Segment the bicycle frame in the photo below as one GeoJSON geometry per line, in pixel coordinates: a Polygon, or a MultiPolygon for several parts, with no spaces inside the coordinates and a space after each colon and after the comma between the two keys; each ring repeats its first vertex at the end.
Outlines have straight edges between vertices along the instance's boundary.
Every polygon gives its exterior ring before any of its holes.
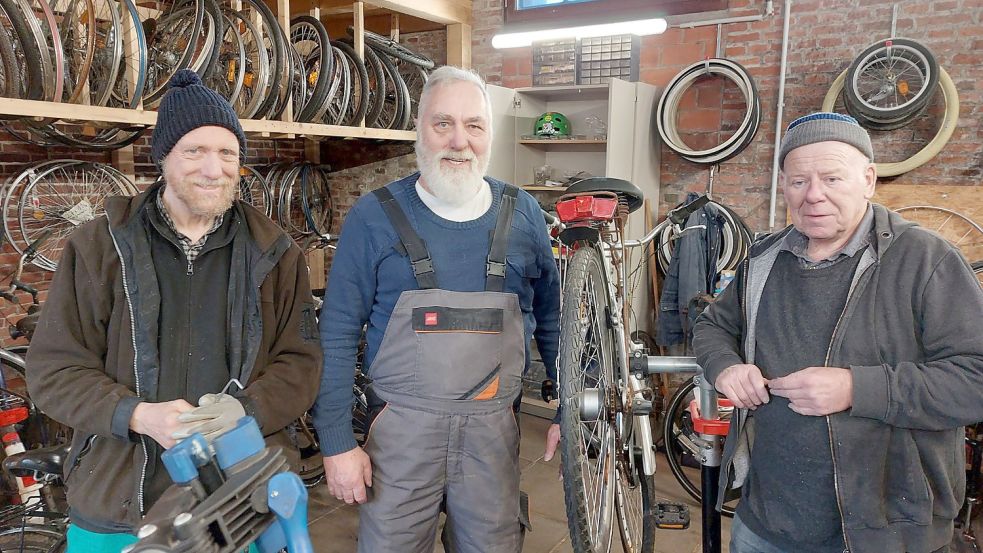
{"type": "MultiPolygon", "coordinates": [[[[631,320],[631,296],[629,289],[627,262],[629,253],[633,250],[647,246],[667,225],[678,224],[678,218],[667,217],[640,239],[624,240],[626,212],[621,206],[612,210],[610,201],[619,202],[616,194],[605,192],[591,192],[565,195],[559,199],[558,205],[565,201],[589,196],[604,203],[586,208],[588,213],[582,220],[573,220],[568,228],[591,228],[597,231],[597,240],[586,247],[597,248],[603,266],[608,303],[619,316],[611,318],[610,324],[615,335],[616,362],[618,378],[626,384],[619,387],[621,404],[628,407],[616,415],[619,436],[625,436],[631,430],[632,444],[619,444],[624,451],[641,451],[642,471],[645,476],[653,476],[656,470],[655,450],[648,410],[641,414],[632,414],[633,422],[628,429],[624,419],[626,413],[631,413],[637,408],[650,403],[645,394],[651,389],[645,377],[631,371],[630,356],[642,350],[642,345],[630,340],[631,332],[626,329],[631,320]]],[[[695,363],[679,368],[679,372],[696,370],[695,363]]],[[[629,464],[634,468],[635,455],[628,455],[629,464]]],[[[565,258],[561,257],[561,281],[565,265],[565,258]]]]}

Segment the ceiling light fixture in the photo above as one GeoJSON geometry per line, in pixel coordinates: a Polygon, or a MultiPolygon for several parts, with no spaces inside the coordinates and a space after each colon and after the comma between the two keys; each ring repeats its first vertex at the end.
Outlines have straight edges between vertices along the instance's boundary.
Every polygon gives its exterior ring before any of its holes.
{"type": "Polygon", "coordinates": [[[625,34],[645,35],[660,34],[666,31],[667,23],[663,18],[649,19],[614,23],[521,32],[496,34],[492,39],[492,46],[497,49],[513,48],[530,46],[533,41],[553,40],[567,38],[579,38],[625,34]]]}

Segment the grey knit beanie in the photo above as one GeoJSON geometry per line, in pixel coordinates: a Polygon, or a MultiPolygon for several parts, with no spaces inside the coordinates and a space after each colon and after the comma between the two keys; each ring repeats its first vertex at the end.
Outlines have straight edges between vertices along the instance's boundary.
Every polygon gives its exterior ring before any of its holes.
{"type": "Polygon", "coordinates": [[[246,148],[246,139],[236,113],[228,101],[211,89],[203,85],[199,76],[192,69],[184,69],[174,73],[169,82],[169,87],[162,99],[158,108],[158,118],[151,137],[151,156],[158,169],[162,168],[163,159],[183,136],[194,129],[205,126],[219,126],[230,130],[236,137],[239,143],[239,162],[244,165],[246,148]]]}
{"type": "Polygon", "coordinates": [[[836,141],[845,143],[854,147],[866,156],[869,160],[873,162],[873,150],[869,134],[854,118],[847,115],[828,112],[817,112],[796,119],[789,124],[781,141],[779,153],[779,167],[784,169],[784,160],[789,152],[799,147],[819,142],[830,141],[836,141]]]}

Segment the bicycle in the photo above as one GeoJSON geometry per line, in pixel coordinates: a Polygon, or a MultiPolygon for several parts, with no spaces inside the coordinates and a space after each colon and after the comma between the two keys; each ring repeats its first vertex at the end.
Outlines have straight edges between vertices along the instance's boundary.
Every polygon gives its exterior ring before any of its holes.
{"type": "MultiPolygon", "coordinates": [[[[654,492],[655,454],[650,416],[654,412],[649,375],[673,372],[698,372],[693,358],[649,357],[641,344],[631,340],[631,325],[628,254],[632,249],[644,247],[668,225],[681,225],[691,213],[709,201],[706,195],[673,211],[640,240],[625,239],[626,216],[642,205],[642,194],[633,184],[619,179],[588,178],[571,185],[555,205],[563,227],[560,265],[563,284],[560,323],[559,393],[561,416],[561,467],[567,513],[573,550],[578,553],[610,552],[615,511],[624,550],[631,553],[653,551],[655,528],[682,528],[688,526],[688,513],[683,505],[657,504],[654,492]]],[[[716,415],[716,396],[703,405],[713,404],[707,416],[716,415]]],[[[720,438],[716,438],[709,447],[719,448],[720,438]]],[[[715,462],[705,452],[700,459],[715,462]]],[[[706,396],[714,396],[710,387],[706,396]]]]}

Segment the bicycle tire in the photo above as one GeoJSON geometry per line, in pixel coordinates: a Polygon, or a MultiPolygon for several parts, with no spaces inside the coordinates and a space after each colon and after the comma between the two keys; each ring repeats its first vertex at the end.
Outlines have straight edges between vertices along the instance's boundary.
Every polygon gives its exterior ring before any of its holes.
{"type": "MultiPolygon", "coordinates": [[[[42,99],[49,101],[54,100],[54,81],[56,77],[55,61],[52,57],[52,50],[48,45],[46,37],[42,27],[42,21],[35,12],[30,0],[14,0],[18,5],[33,39],[39,46],[40,62],[42,70],[43,95],[42,99]]],[[[44,0],[39,0],[46,7],[44,0]]],[[[60,47],[60,38],[58,42],[60,47]]]]}
{"type": "Polygon", "coordinates": [[[339,41],[332,41],[332,45],[339,49],[350,68],[351,78],[351,98],[341,124],[347,126],[359,126],[365,117],[368,106],[368,72],[366,66],[351,46],[339,41]]]}
{"type": "MultiPolygon", "coordinates": [[[[654,552],[656,524],[652,516],[646,516],[655,512],[656,501],[654,477],[645,475],[639,457],[628,463],[619,462],[615,487],[615,505],[617,510],[618,526],[624,553],[650,553],[654,552]]],[[[635,449],[630,434],[622,438],[631,451],[635,449]]],[[[631,419],[627,424],[632,424],[631,419]]]]}
{"type": "Polygon", "coordinates": [[[59,0],[54,0],[51,7],[53,11],[63,14],[59,26],[58,32],[62,39],[67,61],[64,72],[64,91],[63,102],[76,103],[84,91],[95,52],[94,30],[96,25],[95,8],[92,0],[67,0],[68,6],[59,5],[59,0]]]}
{"type": "MultiPolygon", "coordinates": [[[[0,97],[18,98],[21,87],[21,79],[13,44],[14,38],[11,33],[5,32],[0,32],[0,70],[2,70],[2,75],[0,75],[0,97]]],[[[5,28],[2,18],[0,20],[0,28],[5,28]]],[[[1,14],[6,18],[6,13],[1,14]]]]}
{"type": "MultiPolygon", "coordinates": [[[[261,31],[264,38],[263,47],[267,53],[269,64],[269,73],[265,88],[265,93],[263,99],[259,101],[251,117],[258,119],[269,116],[280,96],[283,83],[284,66],[287,55],[285,34],[271,10],[263,0],[244,0],[255,11],[259,13],[262,22],[261,31]],[[270,40],[269,45],[264,40],[270,40]]],[[[285,71],[290,71],[288,66],[285,71]]]]}
{"type": "MultiPolygon", "coordinates": [[[[363,38],[367,44],[371,44],[378,49],[392,56],[430,71],[435,67],[435,62],[428,57],[417,53],[393,40],[367,30],[363,30],[363,38]]],[[[354,27],[348,26],[347,31],[350,36],[354,37],[354,27]]]]}
{"type": "Polygon", "coordinates": [[[301,15],[291,19],[290,32],[290,41],[291,45],[302,59],[303,74],[310,92],[302,101],[301,110],[295,114],[295,121],[309,122],[316,120],[323,112],[325,100],[329,90],[333,63],[333,57],[328,46],[330,39],[326,29],[319,19],[306,15],[301,15]],[[315,46],[303,52],[296,46],[302,42],[316,42],[315,46]],[[314,78],[312,84],[311,79],[312,74],[314,78]],[[308,33],[302,32],[306,28],[308,33]]]}
{"type": "Polygon", "coordinates": [[[122,25],[118,2],[103,0],[105,6],[95,8],[102,18],[96,24],[94,38],[97,50],[87,76],[89,101],[90,105],[104,106],[108,104],[112,94],[113,86],[119,74],[123,56],[123,48],[121,28],[122,25]]]}
{"type": "Polygon", "coordinates": [[[608,420],[607,401],[600,401],[599,416],[594,420],[583,420],[581,413],[582,392],[589,387],[601,390],[601,396],[606,398],[615,385],[614,336],[607,323],[611,308],[608,304],[608,284],[600,255],[594,248],[584,247],[574,252],[568,263],[562,294],[560,326],[560,357],[558,364],[561,412],[561,469],[567,517],[574,553],[606,553],[611,551],[615,511],[616,432],[608,420]]]}
{"type": "Polygon", "coordinates": [[[146,37],[137,8],[133,0],[124,0],[127,15],[131,24],[132,38],[137,43],[134,48],[125,48],[116,84],[106,104],[135,110],[141,102],[146,84],[147,74],[147,54],[146,37]],[[136,77],[131,83],[129,65],[135,65],[136,77]],[[137,57],[134,61],[128,53],[135,51],[137,57]]]}
{"type": "MultiPolygon", "coordinates": [[[[695,450],[679,440],[692,432],[692,424],[688,410],[696,385],[694,379],[689,379],[678,387],[671,400],[664,421],[664,442],[668,464],[674,477],[686,493],[695,500],[698,504],[702,504],[702,494],[699,481],[694,482],[683,466],[683,458],[684,454],[694,455],[695,450]]],[[[736,509],[735,502],[724,503],[721,513],[725,516],[732,517],[736,509]]]]}
{"type": "Polygon", "coordinates": [[[225,31],[225,19],[222,15],[221,11],[221,7],[216,0],[203,0],[206,16],[210,20],[211,24],[208,31],[210,39],[203,46],[202,61],[198,69],[198,74],[203,77],[212,73],[219,62],[225,31]]]}
{"type": "Polygon", "coordinates": [[[235,106],[242,89],[245,76],[245,62],[246,54],[244,41],[238,25],[233,23],[231,18],[236,16],[236,12],[221,10],[221,18],[223,22],[223,30],[222,38],[219,42],[220,48],[210,71],[203,78],[204,84],[222,96],[230,105],[235,106]]]}
{"type": "MultiPolygon", "coordinates": [[[[374,127],[383,108],[386,91],[386,73],[379,56],[369,45],[364,45],[362,59],[367,71],[367,98],[368,106],[365,114],[364,127],[374,127]]],[[[338,41],[349,45],[354,50],[354,43],[351,38],[343,37],[338,41]]]]}
{"type": "Polygon", "coordinates": [[[67,545],[65,533],[58,527],[53,525],[33,526],[9,527],[0,531],[0,551],[4,552],[31,553],[61,553],[65,551],[67,545]]]}
{"type": "MultiPolygon", "coordinates": [[[[925,46],[913,40],[902,38],[888,38],[877,42],[867,47],[850,65],[846,78],[850,85],[845,88],[844,95],[845,102],[865,118],[875,122],[890,123],[901,121],[907,122],[914,118],[935,94],[939,67],[935,57],[925,46]],[[880,94],[892,95],[891,91],[905,95],[909,89],[905,81],[900,84],[891,84],[890,91],[884,86],[892,83],[894,79],[900,75],[894,75],[895,63],[890,61],[878,77],[881,81],[878,91],[859,90],[861,86],[859,82],[863,74],[885,59],[891,60],[896,48],[901,54],[895,58],[917,69],[918,62],[924,64],[917,76],[921,78],[922,85],[912,97],[893,107],[880,107],[870,100],[880,94]]],[[[904,68],[901,75],[907,72],[904,68]]]]}
{"type": "Polygon", "coordinates": [[[44,100],[44,80],[41,62],[41,49],[30,30],[20,8],[14,0],[0,0],[0,7],[6,15],[17,39],[13,43],[15,50],[15,55],[20,52],[18,59],[18,69],[23,87],[19,96],[21,99],[44,100]]]}
{"type": "MultiPolygon", "coordinates": [[[[958,92],[951,78],[943,67],[939,65],[939,85],[945,101],[945,110],[942,121],[936,134],[923,148],[907,159],[899,162],[875,163],[878,177],[888,177],[900,175],[915,169],[926,163],[939,153],[951,137],[958,123],[960,104],[958,92]]],[[[822,111],[833,111],[837,99],[843,90],[847,72],[845,69],[832,83],[823,101],[822,111]]]]}
{"type": "Polygon", "coordinates": [[[394,63],[384,54],[377,51],[377,56],[385,71],[388,84],[383,109],[380,115],[381,121],[377,120],[380,128],[403,130],[408,126],[410,118],[410,101],[408,88],[398,72],[394,63]]]}
{"type": "Polygon", "coordinates": [[[422,93],[424,87],[428,79],[428,73],[422,67],[411,64],[401,63],[397,65],[400,76],[404,82],[408,91],[411,112],[406,129],[411,131],[415,126],[415,122],[418,116],[418,106],[422,93]]]}
{"type": "Polygon", "coordinates": [[[201,31],[206,12],[203,0],[190,0],[194,5],[190,7],[183,7],[189,0],[174,2],[171,9],[156,19],[155,30],[146,37],[148,53],[147,57],[148,63],[147,84],[143,100],[145,108],[155,108],[167,90],[170,78],[174,73],[191,65],[196,53],[197,38],[201,31]],[[182,27],[185,31],[179,37],[176,48],[167,50],[163,30],[168,28],[167,24],[182,27]],[[190,18],[184,17],[184,13],[191,14],[190,18]],[[169,62],[176,58],[176,63],[169,62]]]}

